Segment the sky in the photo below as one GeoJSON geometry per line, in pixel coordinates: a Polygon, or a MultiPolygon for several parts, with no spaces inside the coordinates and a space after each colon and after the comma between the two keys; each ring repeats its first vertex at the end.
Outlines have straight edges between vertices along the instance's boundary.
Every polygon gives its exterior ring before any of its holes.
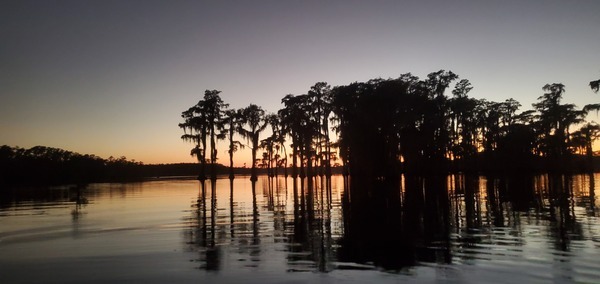
{"type": "MultiPolygon", "coordinates": [[[[325,81],[334,86],[377,78],[395,78],[407,71],[424,79],[428,73],[442,69],[449,70],[470,81],[474,87],[469,96],[496,101],[515,98],[526,111],[543,94],[542,87],[549,83],[562,83],[567,87],[562,101],[582,106],[600,102],[600,94],[593,94],[588,85],[590,81],[600,79],[600,2],[596,0],[414,1],[137,1],[56,1],[0,0],[0,144],[27,148],[42,145],[103,157],[122,156],[149,164],[162,163],[195,162],[189,154],[192,145],[181,140],[181,112],[198,102],[207,89],[220,90],[222,99],[235,109],[254,103],[273,113],[282,108],[281,99],[288,94],[305,94],[315,82],[325,81]]],[[[250,163],[249,150],[236,154],[236,164],[250,163]]],[[[227,162],[225,146],[223,142],[219,161],[227,162]]],[[[587,119],[600,122],[598,115],[592,114],[587,119]]]]}

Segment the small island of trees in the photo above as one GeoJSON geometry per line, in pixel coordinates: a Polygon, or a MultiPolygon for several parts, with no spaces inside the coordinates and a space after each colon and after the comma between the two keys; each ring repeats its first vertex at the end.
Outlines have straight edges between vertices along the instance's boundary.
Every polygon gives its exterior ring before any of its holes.
{"type": "MultiPolygon", "coordinates": [[[[600,110],[600,104],[587,105],[580,109],[573,104],[562,102],[565,86],[559,83],[548,84],[542,87],[543,93],[533,105],[533,109],[521,111],[521,104],[513,98],[500,102],[472,98],[467,95],[473,88],[469,81],[450,71],[441,70],[430,74],[423,80],[409,73],[394,79],[376,79],[333,87],[324,82],[318,82],[305,94],[284,96],[281,101],[284,107],[277,112],[269,114],[259,106],[253,104],[241,109],[231,109],[221,98],[218,90],[206,90],[203,99],[182,113],[183,122],[178,125],[185,131],[181,139],[194,143],[191,155],[196,156],[200,165],[198,180],[216,179],[217,146],[218,140],[228,140],[229,178],[234,179],[233,154],[244,145],[252,149],[251,179],[256,180],[258,166],[264,167],[271,176],[280,174],[304,177],[331,175],[333,165],[341,165],[345,175],[366,177],[370,179],[384,179],[398,177],[403,173],[428,174],[444,174],[452,172],[483,173],[558,171],[563,172],[586,171],[594,169],[592,143],[600,134],[600,124],[585,121],[589,112],[600,110]],[[270,129],[270,135],[261,139],[260,134],[270,129]],[[446,91],[454,84],[450,97],[446,91]],[[262,159],[257,155],[262,148],[262,159]],[[581,126],[574,132],[574,126],[581,126]]],[[[591,89],[597,93],[600,80],[590,82],[591,89]]]]}

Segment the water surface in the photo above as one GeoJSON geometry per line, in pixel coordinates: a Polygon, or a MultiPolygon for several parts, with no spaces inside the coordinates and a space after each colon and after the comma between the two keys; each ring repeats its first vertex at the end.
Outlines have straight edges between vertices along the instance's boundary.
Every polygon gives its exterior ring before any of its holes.
{"type": "Polygon", "coordinates": [[[366,186],[339,176],[327,179],[260,178],[254,185],[247,178],[223,179],[202,184],[194,180],[170,180],[135,183],[109,183],[36,189],[18,188],[0,196],[0,273],[3,283],[76,283],[139,282],[158,283],[175,282],[262,283],[398,282],[515,283],[596,283],[600,276],[600,223],[595,194],[597,175],[516,177],[504,178],[453,175],[448,177],[426,178],[405,177],[393,190],[383,185],[366,186]]]}

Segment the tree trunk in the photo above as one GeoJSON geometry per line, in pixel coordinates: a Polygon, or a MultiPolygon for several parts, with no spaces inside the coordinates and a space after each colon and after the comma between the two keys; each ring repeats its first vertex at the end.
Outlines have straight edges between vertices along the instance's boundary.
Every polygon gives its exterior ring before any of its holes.
{"type": "Polygon", "coordinates": [[[251,177],[251,181],[255,181],[257,180],[256,161],[256,155],[258,148],[258,135],[257,133],[253,133],[252,136],[252,160],[251,177]]]}
{"type": "Polygon", "coordinates": [[[211,180],[216,180],[217,176],[216,171],[216,164],[217,154],[216,143],[215,139],[214,126],[211,126],[211,130],[210,128],[211,134],[211,180]]]}
{"type": "Polygon", "coordinates": [[[198,177],[199,181],[205,181],[206,179],[206,143],[206,130],[204,127],[202,130],[202,143],[201,160],[200,173],[198,177]]]}
{"type": "Polygon", "coordinates": [[[297,141],[294,141],[293,140],[294,146],[293,144],[292,161],[293,165],[292,166],[292,176],[293,178],[297,178],[298,176],[297,157],[298,159],[299,150],[298,148],[297,139],[292,139],[297,141]]]}

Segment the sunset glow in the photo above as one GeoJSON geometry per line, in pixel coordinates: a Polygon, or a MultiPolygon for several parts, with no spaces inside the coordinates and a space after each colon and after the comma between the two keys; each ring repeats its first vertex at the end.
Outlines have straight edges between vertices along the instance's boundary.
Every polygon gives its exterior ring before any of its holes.
{"type": "MultiPolygon", "coordinates": [[[[181,141],[181,113],[200,99],[206,89],[220,89],[223,100],[233,108],[241,108],[253,103],[263,107],[268,113],[282,109],[281,100],[286,94],[305,94],[315,82],[325,81],[334,86],[380,77],[388,79],[410,71],[420,77],[439,69],[451,70],[472,83],[474,87],[469,96],[498,101],[513,98],[521,102],[524,111],[543,94],[542,85],[562,82],[567,88],[563,99],[580,107],[600,101],[600,97],[589,89],[588,82],[600,78],[600,30],[600,2],[591,0],[577,1],[430,1],[302,1],[296,2],[264,1],[241,3],[192,1],[116,1],[5,1],[0,6],[0,31],[3,41],[0,51],[0,144],[27,148],[42,145],[108,158],[122,156],[149,164],[162,163],[196,162],[189,154],[193,145],[181,141]]],[[[250,165],[250,149],[235,153],[236,166],[250,165]]],[[[227,161],[227,143],[219,143],[219,162],[227,161]]],[[[598,120],[597,113],[590,113],[588,120],[598,120]]]]}

